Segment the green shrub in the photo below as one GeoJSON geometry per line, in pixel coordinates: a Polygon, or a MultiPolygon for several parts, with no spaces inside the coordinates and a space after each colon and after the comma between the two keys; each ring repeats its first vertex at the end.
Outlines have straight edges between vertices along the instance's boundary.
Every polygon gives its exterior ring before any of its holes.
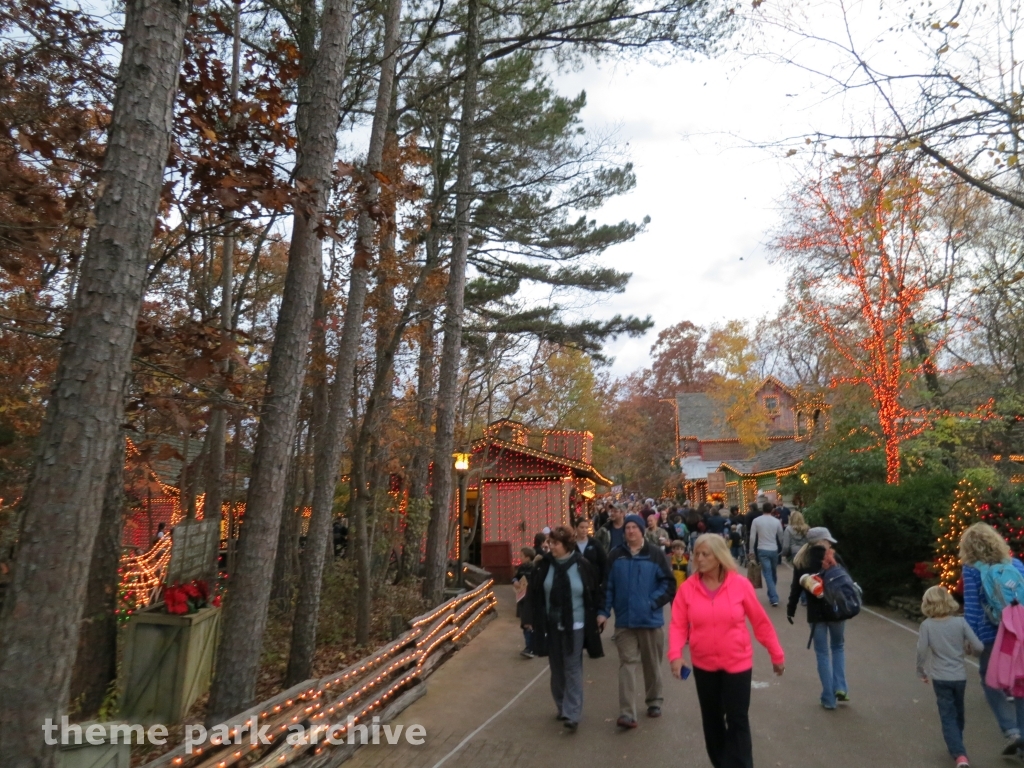
{"type": "Polygon", "coordinates": [[[883,483],[869,483],[836,487],[822,491],[806,511],[809,524],[826,526],[838,541],[837,550],[847,565],[853,577],[863,588],[866,601],[880,605],[896,595],[920,595],[922,585],[913,572],[914,564],[933,560],[938,521],[950,508],[955,479],[949,474],[913,475],[896,486],[883,483]]]}

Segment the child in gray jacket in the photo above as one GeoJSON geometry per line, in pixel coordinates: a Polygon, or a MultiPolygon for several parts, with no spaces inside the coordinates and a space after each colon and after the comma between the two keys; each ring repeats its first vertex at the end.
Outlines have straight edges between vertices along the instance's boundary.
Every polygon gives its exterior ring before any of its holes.
{"type": "Polygon", "coordinates": [[[925,591],[921,608],[926,620],[921,624],[917,649],[917,673],[926,684],[931,680],[937,701],[943,736],[948,750],[958,768],[970,765],[963,742],[964,716],[964,697],[966,685],[965,648],[978,655],[983,651],[983,645],[962,616],[955,615],[959,610],[959,605],[944,587],[934,586],[925,591]]]}

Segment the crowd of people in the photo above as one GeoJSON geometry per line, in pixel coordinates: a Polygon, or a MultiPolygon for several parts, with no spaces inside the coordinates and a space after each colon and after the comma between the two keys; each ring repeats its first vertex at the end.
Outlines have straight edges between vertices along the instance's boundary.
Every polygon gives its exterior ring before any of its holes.
{"type": "MultiPolygon", "coordinates": [[[[748,768],[753,765],[749,710],[753,660],[751,633],[768,652],[776,675],[785,671],[785,654],[773,625],[743,567],[760,568],[770,607],[779,607],[778,566],[784,560],[792,564],[793,574],[785,614],[791,625],[803,605],[821,684],[820,705],[830,712],[851,701],[845,662],[845,623],[860,610],[859,591],[834,546],[838,543],[826,527],[810,527],[801,513],[765,500],[744,512],[722,505],[656,504],[651,498],[643,502],[601,504],[593,518],[578,519],[573,526],[538,532],[533,547],[524,548],[515,578],[525,657],[548,656],[556,715],[570,733],[577,731],[583,710],[583,651],[593,658],[603,657],[602,632],[613,621],[612,639],[618,655],[619,728],[629,730],[638,727],[638,683],[642,681],[643,711],[649,718],[661,717],[663,700],[662,661],[667,658],[673,676],[686,680],[692,674],[701,713],[706,749],[714,768],[748,768]],[[663,607],[671,604],[667,636],[663,607]]],[[[984,694],[1006,739],[1004,755],[1024,757],[1024,698],[1008,698],[1005,692],[985,683],[995,644],[997,625],[987,584],[992,568],[1019,575],[1020,603],[1024,604],[1024,567],[995,530],[981,522],[966,530],[959,549],[963,566],[963,617],[959,617],[960,605],[943,587],[932,587],[924,594],[917,674],[934,688],[944,740],[957,768],[970,765],[963,741],[965,680],[964,653],[978,653],[984,694]]]]}

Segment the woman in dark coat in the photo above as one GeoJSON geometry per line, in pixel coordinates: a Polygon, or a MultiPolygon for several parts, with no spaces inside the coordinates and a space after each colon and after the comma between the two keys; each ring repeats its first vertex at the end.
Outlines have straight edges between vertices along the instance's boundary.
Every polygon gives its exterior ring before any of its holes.
{"type": "Polygon", "coordinates": [[[582,713],[583,692],[582,653],[585,647],[592,659],[604,655],[597,623],[597,613],[603,606],[604,597],[600,588],[601,576],[590,562],[579,554],[572,530],[563,526],[552,531],[548,540],[550,551],[536,564],[530,577],[529,593],[523,601],[523,626],[532,629],[533,651],[537,656],[548,656],[551,675],[551,691],[558,710],[558,718],[567,730],[575,733],[582,713]]]}
{"type": "Polygon", "coordinates": [[[835,541],[826,527],[816,527],[808,530],[806,535],[807,541],[793,559],[794,573],[787,609],[787,619],[792,624],[801,594],[807,593],[807,619],[811,627],[811,640],[814,646],[819,676],[822,685],[821,704],[825,710],[835,710],[838,702],[850,701],[845,673],[845,644],[844,637],[845,621],[837,621],[828,603],[821,597],[808,590],[806,584],[801,584],[803,577],[817,575],[824,569],[834,564],[844,565],[832,548],[835,541]]]}

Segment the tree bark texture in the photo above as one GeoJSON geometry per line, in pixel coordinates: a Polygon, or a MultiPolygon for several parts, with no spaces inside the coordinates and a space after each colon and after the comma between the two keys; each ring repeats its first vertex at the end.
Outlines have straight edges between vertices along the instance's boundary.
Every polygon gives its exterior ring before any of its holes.
{"type": "MultiPolygon", "coordinates": [[[[416,409],[417,443],[410,463],[409,480],[409,499],[414,500],[425,499],[429,478],[429,464],[433,446],[430,428],[433,420],[435,347],[433,317],[429,315],[422,325],[417,368],[417,405],[416,409]]],[[[419,574],[422,528],[418,525],[410,525],[407,521],[403,544],[403,551],[399,563],[398,581],[404,580],[409,574],[419,574]]]]}
{"type": "Polygon", "coordinates": [[[383,151],[392,100],[391,95],[396,68],[402,0],[387,0],[384,43],[379,85],[363,181],[365,187],[357,228],[356,243],[346,307],[330,399],[329,415],[323,429],[323,439],[316,442],[315,453],[313,506],[300,575],[286,684],[291,685],[308,678],[312,673],[324,562],[332,526],[334,496],[340,469],[341,452],[345,442],[345,429],[350,413],[349,393],[357,359],[367,293],[376,225],[374,211],[379,208],[379,183],[374,173],[382,170],[383,151]]]}
{"type": "Polygon", "coordinates": [[[122,440],[110,464],[99,527],[94,545],[86,590],[86,596],[70,690],[70,703],[77,705],[78,718],[85,720],[94,718],[105,700],[109,688],[117,673],[117,604],[119,585],[119,569],[124,512],[124,478],[125,444],[122,440]]]}
{"type": "MultiPolygon", "coordinates": [[[[213,408],[209,427],[211,447],[207,467],[204,508],[219,516],[222,510],[223,498],[223,484],[226,456],[226,433],[227,413],[224,406],[213,408]]],[[[222,245],[222,253],[220,326],[226,343],[231,336],[233,309],[232,287],[234,270],[235,238],[233,227],[234,211],[227,210],[223,216],[226,227],[222,245]]],[[[232,51],[231,90],[232,106],[237,103],[239,90],[241,39],[241,3],[236,1],[234,10],[232,51]]],[[[230,361],[225,360],[223,364],[226,374],[231,370],[230,361]]],[[[237,123],[237,113],[233,113],[230,119],[231,124],[237,123]]]]}
{"type": "Polygon", "coordinates": [[[295,203],[288,267],[268,373],[235,572],[224,606],[222,631],[207,719],[214,724],[249,707],[253,701],[267,618],[272,574],[266,565],[275,557],[293,434],[305,372],[315,296],[322,269],[321,224],[331,186],[344,75],[352,18],[351,0],[326,0],[321,13],[321,43],[309,70],[309,98],[299,103],[297,117],[298,136],[295,178],[301,193],[295,203]]]}
{"type": "Polygon", "coordinates": [[[432,508],[427,534],[425,597],[433,603],[440,603],[443,597],[447,561],[456,403],[460,356],[473,184],[472,180],[479,62],[479,15],[478,0],[467,0],[466,61],[457,161],[455,231],[445,298],[444,331],[438,381],[434,462],[432,481],[432,508]]]}
{"type": "Polygon", "coordinates": [[[296,513],[295,508],[297,499],[301,459],[301,450],[297,440],[291,457],[286,490],[282,505],[279,533],[272,577],[270,598],[281,611],[286,611],[291,602],[294,584],[293,551],[298,547],[298,537],[295,533],[296,513]]]}
{"type": "Polygon", "coordinates": [[[57,720],[66,708],[93,545],[99,526],[110,464],[123,438],[120,431],[124,411],[123,384],[130,362],[172,127],[172,114],[189,4],[181,0],[127,0],[122,55],[93,228],[82,260],[80,280],[62,345],[32,479],[27,489],[13,577],[0,620],[0,764],[8,768],[40,768],[53,765],[57,750],[44,745],[41,724],[48,716],[57,720]]]}

